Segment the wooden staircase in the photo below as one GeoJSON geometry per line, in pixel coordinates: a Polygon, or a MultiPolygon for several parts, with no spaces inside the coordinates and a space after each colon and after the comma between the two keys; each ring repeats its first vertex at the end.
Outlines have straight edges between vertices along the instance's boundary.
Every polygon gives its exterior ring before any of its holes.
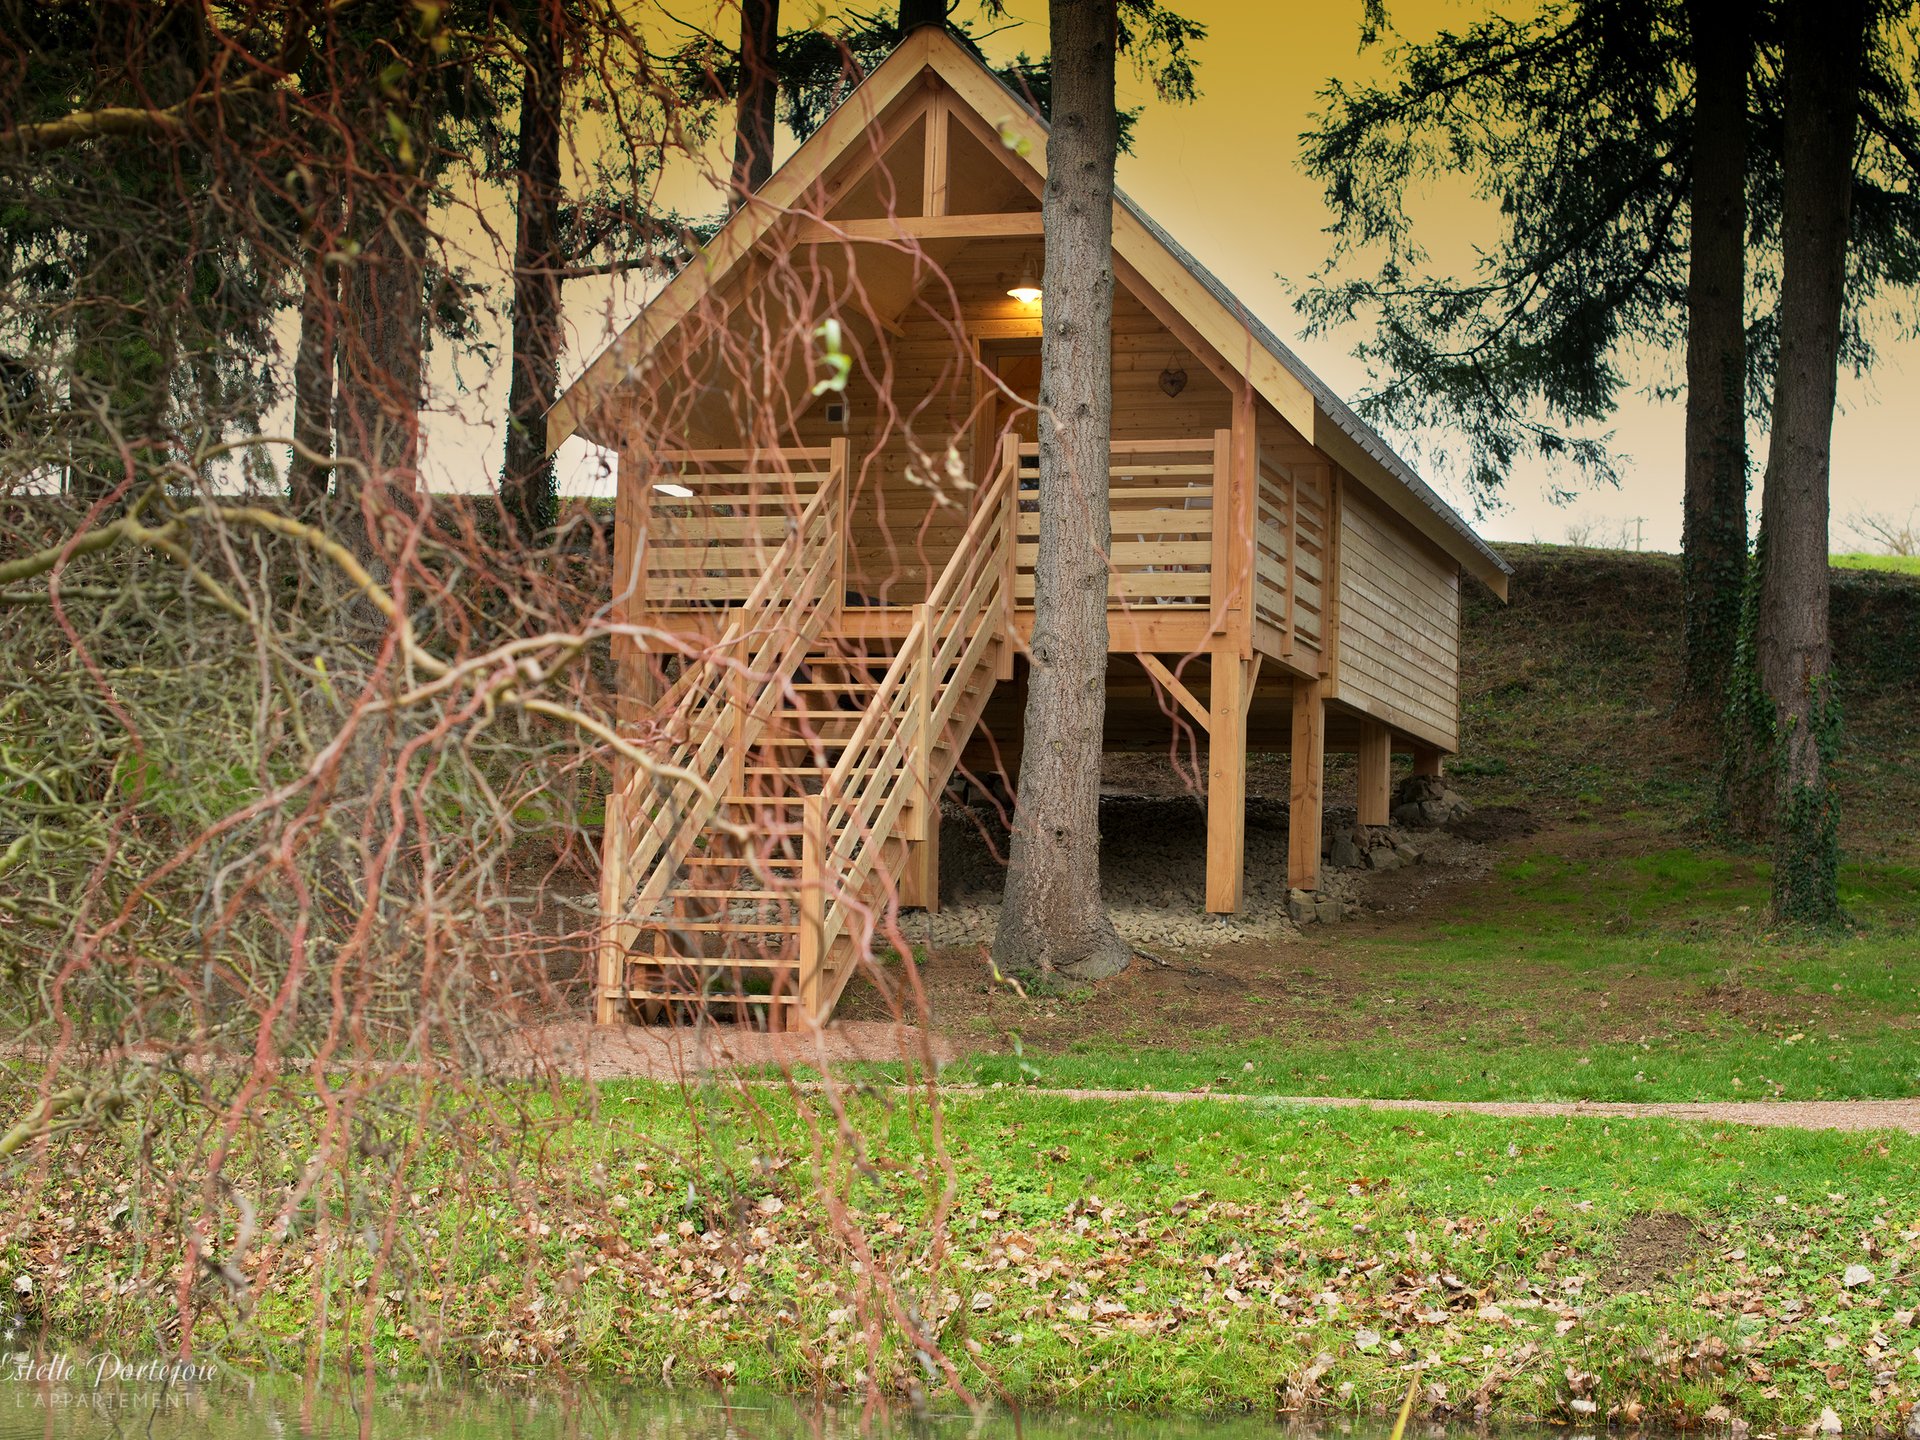
{"type": "Polygon", "coordinates": [[[836,639],[843,474],[822,487],[718,642],[688,667],[661,703],[651,769],[638,768],[609,799],[601,891],[604,925],[597,972],[596,1017],[602,1023],[727,1019],[781,1030],[826,1020],[898,898],[895,884],[913,843],[927,841],[938,822],[938,801],[998,679],[1011,668],[1016,451],[1008,446],[961,543],[897,647],[836,639]]]}

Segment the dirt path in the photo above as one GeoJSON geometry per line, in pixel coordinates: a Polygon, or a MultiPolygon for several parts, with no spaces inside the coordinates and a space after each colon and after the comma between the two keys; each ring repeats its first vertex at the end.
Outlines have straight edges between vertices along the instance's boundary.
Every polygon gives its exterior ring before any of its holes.
{"type": "Polygon", "coordinates": [[[843,1021],[811,1033],[771,1034],[739,1026],[714,1024],[682,1028],[633,1026],[602,1029],[584,1021],[567,1021],[520,1030],[494,1047],[488,1058],[502,1073],[549,1073],[593,1080],[636,1078],[680,1083],[744,1069],[769,1066],[789,1070],[797,1066],[819,1067],[853,1061],[944,1065],[954,1059],[954,1047],[945,1039],[911,1026],[878,1021],[843,1021]]]}
{"type": "MultiPolygon", "coordinates": [[[[692,1030],[652,1029],[598,1030],[587,1024],[562,1024],[522,1032],[508,1053],[495,1057],[508,1071],[525,1065],[598,1080],[632,1077],[679,1083],[755,1067],[836,1064],[848,1061],[901,1061],[947,1063],[955,1055],[951,1042],[913,1027],[874,1022],[842,1022],[816,1034],[773,1035],[721,1025],[692,1030]]],[[[1885,1100],[1701,1102],[1557,1102],[1451,1101],[1320,1096],[1280,1096],[1232,1092],[1011,1087],[1005,1090],[969,1085],[942,1085],[943,1096],[976,1096],[1006,1093],[1096,1102],[1223,1103],[1273,1107],[1358,1108],[1516,1118],[1662,1119],[1768,1128],[1852,1131],[1892,1130],[1920,1136],[1920,1098],[1885,1100]]]]}
{"type": "MultiPolygon", "coordinates": [[[[1021,1088],[1019,1092],[1067,1099],[1111,1102],[1147,1100],[1169,1103],[1209,1101],[1283,1107],[1357,1108],[1517,1118],[1569,1117],[1611,1119],[1666,1119],[1767,1128],[1855,1131],[1892,1130],[1920,1136],[1920,1098],[1889,1100],[1706,1102],[1517,1102],[1277,1096],[1224,1092],[1021,1088]]],[[[944,1095],[994,1093],[978,1087],[945,1086],[944,1095]]]]}

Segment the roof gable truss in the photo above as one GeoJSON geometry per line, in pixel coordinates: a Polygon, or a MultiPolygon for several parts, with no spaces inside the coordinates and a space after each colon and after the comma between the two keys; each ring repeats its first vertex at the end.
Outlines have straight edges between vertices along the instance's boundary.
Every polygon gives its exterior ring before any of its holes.
{"type": "MultiPolygon", "coordinates": [[[[931,27],[914,31],[848,98],[563,394],[550,416],[549,441],[556,446],[584,424],[658,342],[695,310],[701,299],[760,245],[889,243],[904,247],[987,236],[1039,235],[1046,132],[1043,123],[951,39],[931,27]],[[984,151],[1020,183],[1001,192],[1021,208],[990,212],[954,211],[964,186],[955,181],[984,151]],[[907,171],[917,185],[892,184],[883,214],[837,215],[862,185],[872,181],[917,126],[922,148],[907,171]]],[[[1116,277],[1234,389],[1243,382],[1292,426],[1503,596],[1506,576],[1488,556],[1463,552],[1451,527],[1323,413],[1311,390],[1257,339],[1246,315],[1216,294],[1116,195],[1113,236],[1116,277]]],[[[888,330],[918,298],[924,280],[914,284],[896,314],[871,317],[888,330]]]]}

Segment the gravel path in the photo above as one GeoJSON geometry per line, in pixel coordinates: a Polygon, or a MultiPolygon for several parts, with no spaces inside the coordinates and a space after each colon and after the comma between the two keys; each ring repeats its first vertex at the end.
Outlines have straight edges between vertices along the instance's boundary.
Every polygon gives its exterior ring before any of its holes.
{"type": "MultiPolygon", "coordinates": [[[[1143,1099],[1172,1103],[1207,1101],[1268,1105],[1406,1111],[1518,1118],[1565,1117],[1613,1119],[1668,1119],[1769,1128],[1853,1131],[1892,1130],[1920,1136],[1920,1098],[1881,1100],[1713,1102],[1485,1102],[1339,1097],[1274,1096],[1225,1092],[1076,1089],[1023,1089],[1021,1093],[1094,1101],[1135,1101],[1143,1099]]],[[[943,1094],[993,1093],[979,1087],[944,1086],[943,1094]]]]}
{"type": "MultiPolygon", "coordinates": [[[[749,1068],[833,1065],[850,1061],[899,1061],[943,1067],[956,1057],[952,1041],[912,1026],[873,1021],[844,1021],[817,1032],[774,1035],[731,1026],[703,1026],[691,1029],[635,1027],[605,1031],[581,1021],[526,1028],[491,1048],[489,1059],[499,1075],[555,1074],[596,1080],[639,1078],[683,1083],[749,1068]]],[[[1200,1090],[1141,1090],[941,1085],[943,1096],[1014,1094],[1096,1102],[1223,1103],[1277,1108],[1313,1107],[1519,1118],[1660,1119],[1755,1127],[1856,1132],[1893,1131],[1920,1136],[1920,1098],[1860,1100],[1705,1102],[1565,1102],[1451,1101],[1324,1096],[1282,1096],[1200,1090]]],[[[6,1046],[2,1052],[17,1058],[45,1058],[6,1046]]]]}
{"type": "MultiPolygon", "coordinates": [[[[632,1077],[679,1082],[754,1066],[909,1060],[944,1065],[954,1058],[954,1046],[943,1036],[883,1022],[841,1022],[815,1034],[772,1035],[728,1026],[708,1026],[693,1030],[637,1027],[604,1031],[580,1022],[524,1030],[508,1053],[496,1057],[508,1070],[532,1065],[599,1080],[632,1077]]],[[[1920,1136],[1920,1098],[1885,1100],[1697,1102],[1555,1102],[1451,1101],[1315,1096],[1278,1096],[1232,1092],[1011,1087],[1000,1088],[947,1084],[940,1088],[944,1095],[1018,1094],[1100,1102],[1225,1103],[1274,1107],[1358,1108],[1516,1118],[1664,1119],[1770,1128],[1852,1131],[1892,1130],[1920,1136]]]]}

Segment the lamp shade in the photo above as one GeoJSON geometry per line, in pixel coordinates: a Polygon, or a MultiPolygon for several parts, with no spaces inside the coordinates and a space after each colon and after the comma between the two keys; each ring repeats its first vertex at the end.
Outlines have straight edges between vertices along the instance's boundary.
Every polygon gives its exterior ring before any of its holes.
{"type": "Polygon", "coordinates": [[[1018,281],[1008,289],[1007,294],[1012,298],[1025,305],[1039,304],[1044,296],[1035,267],[1031,259],[1024,263],[1018,281]]]}

